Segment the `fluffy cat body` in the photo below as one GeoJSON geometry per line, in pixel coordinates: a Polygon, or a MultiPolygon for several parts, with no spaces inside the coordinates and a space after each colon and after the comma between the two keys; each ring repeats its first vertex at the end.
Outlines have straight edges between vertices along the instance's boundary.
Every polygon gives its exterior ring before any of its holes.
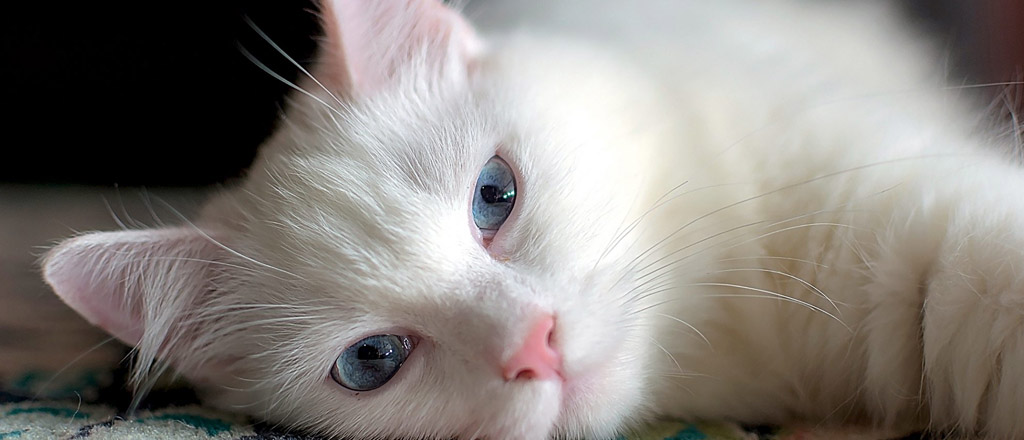
{"type": "Polygon", "coordinates": [[[326,434],[362,438],[545,438],[555,435],[603,438],[653,416],[781,424],[801,421],[868,424],[897,430],[932,429],[988,438],[1024,438],[1024,274],[1024,172],[1001,156],[990,140],[974,132],[977,112],[942,83],[938,63],[877,4],[654,1],[623,8],[615,2],[513,2],[470,4],[467,13],[485,33],[480,39],[457,14],[429,1],[374,2],[331,0],[323,4],[327,37],[321,59],[245,180],[213,199],[191,227],[85,235],[60,245],[46,259],[46,277],[58,294],[90,320],[139,348],[140,385],[154,366],[168,364],[199,385],[214,405],[326,434]],[[337,385],[327,373],[341,351],[363,337],[391,332],[416,335],[417,346],[392,380],[374,391],[352,392],[337,385]],[[515,169],[518,197],[512,214],[494,237],[481,237],[469,209],[481,166],[497,154],[515,169]],[[540,314],[556,319],[550,343],[560,355],[559,380],[509,379],[500,373],[540,314]]]}

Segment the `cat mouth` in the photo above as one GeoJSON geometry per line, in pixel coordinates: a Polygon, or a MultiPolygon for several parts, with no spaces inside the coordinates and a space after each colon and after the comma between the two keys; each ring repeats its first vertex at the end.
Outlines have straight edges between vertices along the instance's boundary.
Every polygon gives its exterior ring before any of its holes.
{"type": "Polygon", "coordinates": [[[599,375],[599,371],[588,371],[588,372],[567,377],[564,374],[559,382],[559,409],[554,428],[555,432],[564,432],[570,426],[578,424],[574,419],[581,414],[586,413],[585,408],[589,406],[587,399],[595,393],[599,375]]]}
{"type": "Polygon", "coordinates": [[[605,438],[613,436],[625,421],[624,416],[641,405],[643,384],[639,379],[642,375],[628,367],[632,352],[615,343],[624,334],[618,334],[602,341],[600,345],[588,350],[589,355],[582,355],[578,352],[571,354],[562,371],[562,379],[559,383],[559,410],[551,431],[552,438],[605,438]]]}

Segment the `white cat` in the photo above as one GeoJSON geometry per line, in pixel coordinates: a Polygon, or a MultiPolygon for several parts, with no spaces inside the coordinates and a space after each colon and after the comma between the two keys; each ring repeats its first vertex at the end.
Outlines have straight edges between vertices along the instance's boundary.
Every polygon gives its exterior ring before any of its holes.
{"type": "Polygon", "coordinates": [[[603,438],[655,416],[777,424],[805,421],[870,425],[1001,439],[1024,438],[1024,171],[1003,158],[987,134],[973,132],[979,119],[957,89],[943,87],[940,65],[882,6],[866,2],[705,1],[510,1],[468,6],[467,15],[489,33],[478,36],[465,18],[435,0],[323,0],[323,54],[245,180],[214,198],[193,224],[177,228],[95,233],[68,240],[48,254],[45,278],[69,305],[139,351],[137,385],[143,392],[154,372],[168,364],[200,387],[211,404],[327,435],[372,438],[542,439],[554,436],[603,438]]]}

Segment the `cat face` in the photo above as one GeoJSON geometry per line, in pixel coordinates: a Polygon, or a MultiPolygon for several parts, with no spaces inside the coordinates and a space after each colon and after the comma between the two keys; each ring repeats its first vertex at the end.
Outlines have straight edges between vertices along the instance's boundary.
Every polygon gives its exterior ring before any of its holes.
{"type": "Polygon", "coordinates": [[[558,50],[542,51],[539,42],[514,38],[485,49],[462,18],[434,1],[354,2],[337,0],[323,5],[327,40],[314,80],[306,80],[277,132],[264,147],[247,180],[213,199],[193,228],[92,234],[66,242],[48,255],[45,275],[56,291],[89,320],[139,348],[142,370],[159,358],[198,384],[212,404],[336,436],[404,438],[543,438],[553,434],[609,436],[625,422],[642,415],[652,354],[630,265],[636,255],[625,250],[644,238],[633,224],[653,201],[644,198],[648,156],[620,145],[632,138],[637,122],[653,116],[638,111],[627,117],[618,109],[635,107],[623,85],[632,76],[599,57],[558,50]]]}

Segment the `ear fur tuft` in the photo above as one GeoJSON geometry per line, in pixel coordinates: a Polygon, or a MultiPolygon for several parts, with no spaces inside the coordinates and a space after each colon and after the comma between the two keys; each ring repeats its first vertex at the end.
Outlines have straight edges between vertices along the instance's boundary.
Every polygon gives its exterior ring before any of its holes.
{"type": "Polygon", "coordinates": [[[137,345],[142,339],[147,326],[161,320],[172,319],[164,316],[192,304],[207,287],[209,280],[209,266],[216,257],[218,247],[206,236],[193,229],[174,228],[167,229],[92,233],[66,241],[48,253],[43,264],[44,278],[62,300],[88,320],[128,344],[137,345]]]}

